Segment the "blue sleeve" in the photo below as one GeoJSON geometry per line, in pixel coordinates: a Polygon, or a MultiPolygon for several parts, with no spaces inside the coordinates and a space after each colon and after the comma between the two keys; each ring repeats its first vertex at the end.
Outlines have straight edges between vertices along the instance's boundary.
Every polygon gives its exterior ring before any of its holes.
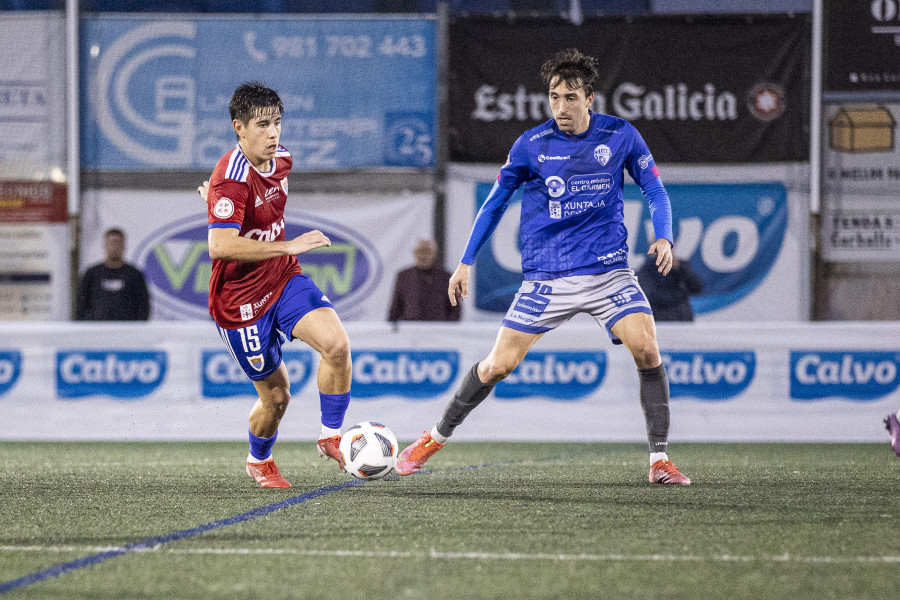
{"type": "Polygon", "coordinates": [[[502,187],[498,179],[477,215],[470,234],[468,242],[460,262],[469,265],[473,264],[476,255],[498,225],[515,191],[502,187]]]}
{"type": "Polygon", "coordinates": [[[659,171],[646,143],[635,128],[629,123],[627,127],[632,137],[631,149],[625,161],[625,166],[630,176],[640,187],[645,198],[647,199],[656,238],[664,238],[674,245],[674,239],[672,229],[672,215],[670,199],[661,181],[659,171]]]}
{"type": "Polygon", "coordinates": [[[666,238],[674,247],[674,241],[672,227],[672,221],[671,204],[667,193],[659,178],[647,182],[641,186],[642,192],[645,197],[648,201],[650,212],[656,238],[666,238]]]}
{"type": "Polygon", "coordinates": [[[529,176],[530,169],[523,135],[514,144],[509,154],[507,162],[502,168],[497,180],[477,215],[464,252],[460,262],[470,265],[473,263],[478,252],[496,228],[505,212],[514,193],[529,176]]]}

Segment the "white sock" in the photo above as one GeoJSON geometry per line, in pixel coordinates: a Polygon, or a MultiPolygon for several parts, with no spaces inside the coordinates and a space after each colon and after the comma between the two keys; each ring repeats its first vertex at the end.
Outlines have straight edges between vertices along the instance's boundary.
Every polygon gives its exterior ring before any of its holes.
{"type": "Polygon", "coordinates": [[[322,425],[319,439],[324,439],[329,438],[335,436],[341,436],[340,428],[332,428],[322,425]]]}
{"type": "Polygon", "coordinates": [[[667,453],[663,452],[655,452],[650,454],[650,458],[649,458],[651,466],[656,462],[660,460],[668,460],[667,453]]]}
{"type": "Polygon", "coordinates": [[[438,431],[436,424],[432,429],[430,433],[431,437],[438,443],[442,445],[447,443],[449,437],[441,435],[438,431]]]}
{"type": "Polygon", "coordinates": [[[270,453],[270,456],[264,459],[259,459],[255,457],[248,453],[247,462],[249,463],[258,464],[272,460],[272,457],[270,453]]]}

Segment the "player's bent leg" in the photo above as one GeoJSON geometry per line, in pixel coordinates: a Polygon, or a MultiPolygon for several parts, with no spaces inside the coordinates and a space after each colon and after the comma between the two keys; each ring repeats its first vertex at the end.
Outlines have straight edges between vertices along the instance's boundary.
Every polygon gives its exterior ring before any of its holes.
{"type": "Polygon", "coordinates": [[[289,387],[286,366],[282,363],[272,374],[262,380],[254,382],[259,397],[250,414],[249,423],[250,452],[247,459],[246,472],[252,478],[263,488],[290,488],[291,484],[282,476],[270,453],[277,438],[278,427],[290,401],[289,387]]]}
{"type": "Polygon", "coordinates": [[[624,316],[615,323],[611,329],[612,333],[621,340],[631,354],[638,368],[654,368],[662,363],[656,336],[656,326],[651,314],[640,312],[636,312],[624,316]]]}
{"type": "Polygon", "coordinates": [[[339,448],[341,438],[340,431],[346,411],[349,405],[352,374],[352,365],[349,339],[335,311],[329,307],[321,307],[308,312],[295,325],[292,332],[293,337],[300,339],[319,353],[320,359],[317,377],[320,399],[322,429],[317,444],[317,450],[320,456],[333,459],[338,463],[339,468],[343,468],[344,464],[339,448]]]}
{"type": "Polygon", "coordinates": [[[326,306],[309,311],[297,322],[292,331],[293,337],[301,340],[319,353],[321,359],[317,376],[317,381],[320,391],[324,393],[337,394],[349,392],[352,375],[352,364],[349,338],[335,310],[326,306]]]}
{"type": "Polygon", "coordinates": [[[666,371],[661,358],[658,347],[655,324],[651,315],[646,313],[633,313],[623,317],[613,325],[612,331],[631,352],[638,370],[640,402],[645,418],[651,466],[649,474],[649,482],[667,485],[690,485],[690,479],[679,472],[675,464],[668,460],[667,449],[670,420],[669,397],[669,386],[666,371]]]}

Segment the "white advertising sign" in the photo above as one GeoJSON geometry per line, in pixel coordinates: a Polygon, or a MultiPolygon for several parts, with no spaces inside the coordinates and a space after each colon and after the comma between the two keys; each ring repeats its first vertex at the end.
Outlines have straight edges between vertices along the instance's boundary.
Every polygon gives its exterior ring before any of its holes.
{"type": "Polygon", "coordinates": [[[0,21],[0,85],[0,179],[44,179],[63,174],[66,165],[65,106],[65,20],[62,12],[3,12],[0,21]]]}
{"type": "MultiPolygon", "coordinates": [[[[256,398],[252,385],[235,365],[210,322],[154,322],[142,324],[12,323],[0,325],[0,440],[87,439],[130,440],[246,440],[247,415],[256,398]]],[[[660,323],[659,338],[671,388],[671,442],[701,441],[888,442],[882,419],[900,406],[900,324],[854,323],[660,323]]],[[[639,381],[632,357],[624,348],[612,345],[597,325],[577,318],[541,339],[518,367],[455,432],[458,440],[587,441],[646,441],[645,427],[639,400],[639,381]]],[[[389,425],[401,440],[412,440],[438,420],[468,369],[487,354],[497,333],[496,325],[469,323],[406,323],[394,330],[388,323],[345,323],[353,349],[352,399],[344,425],[372,419],[389,425]]],[[[316,382],[317,354],[297,341],[286,344],[284,359],[292,380],[292,403],[279,431],[279,439],[314,440],[319,433],[320,413],[316,382]]]]}
{"type": "MultiPolygon", "coordinates": [[[[386,194],[291,194],[285,214],[286,234],[290,239],[312,229],[320,229],[333,243],[299,257],[302,268],[328,296],[344,321],[357,320],[386,321],[395,272],[413,264],[412,250],[418,239],[431,237],[434,206],[433,195],[420,193],[386,194]]],[[[102,232],[111,227],[119,227],[126,232],[126,259],[143,271],[151,293],[151,310],[153,320],[208,319],[208,286],[212,265],[207,246],[208,217],[205,205],[195,191],[176,192],[152,190],[87,190],[83,196],[81,273],[92,264],[102,261],[102,232]]]]}

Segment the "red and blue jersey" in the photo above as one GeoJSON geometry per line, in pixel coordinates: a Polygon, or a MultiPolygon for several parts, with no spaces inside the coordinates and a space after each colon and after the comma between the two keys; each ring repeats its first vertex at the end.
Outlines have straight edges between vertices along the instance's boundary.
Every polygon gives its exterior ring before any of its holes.
{"type": "MultiPolygon", "coordinates": [[[[284,211],[287,199],[288,179],[292,164],[291,154],[279,145],[269,171],[264,173],[256,169],[238,146],[221,158],[213,171],[207,200],[209,228],[237,228],[241,236],[262,241],[281,241],[285,239],[284,211]]],[[[213,260],[209,294],[209,312],[220,327],[234,329],[252,324],[276,302],[290,278],[302,272],[296,256],[281,256],[254,262],[213,260]]]]}
{"type": "Polygon", "coordinates": [[[520,228],[520,241],[523,273],[526,280],[544,280],[574,275],[600,273],[627,267],[628,245],[624,214],[623,188],[625,170],[641,188],[648,201],[656,237],[673,240],[670,202],[649,149],[637,130],[625,120],[607,115],[591,113],[588,130],[576,136],[560,131],[554,119],[525,132],[514,144],[493,188],[478,214],[461,262],[472,264],[477,253],[499,223],[514,193],[519,187],[523,188],[520,228]]]}

